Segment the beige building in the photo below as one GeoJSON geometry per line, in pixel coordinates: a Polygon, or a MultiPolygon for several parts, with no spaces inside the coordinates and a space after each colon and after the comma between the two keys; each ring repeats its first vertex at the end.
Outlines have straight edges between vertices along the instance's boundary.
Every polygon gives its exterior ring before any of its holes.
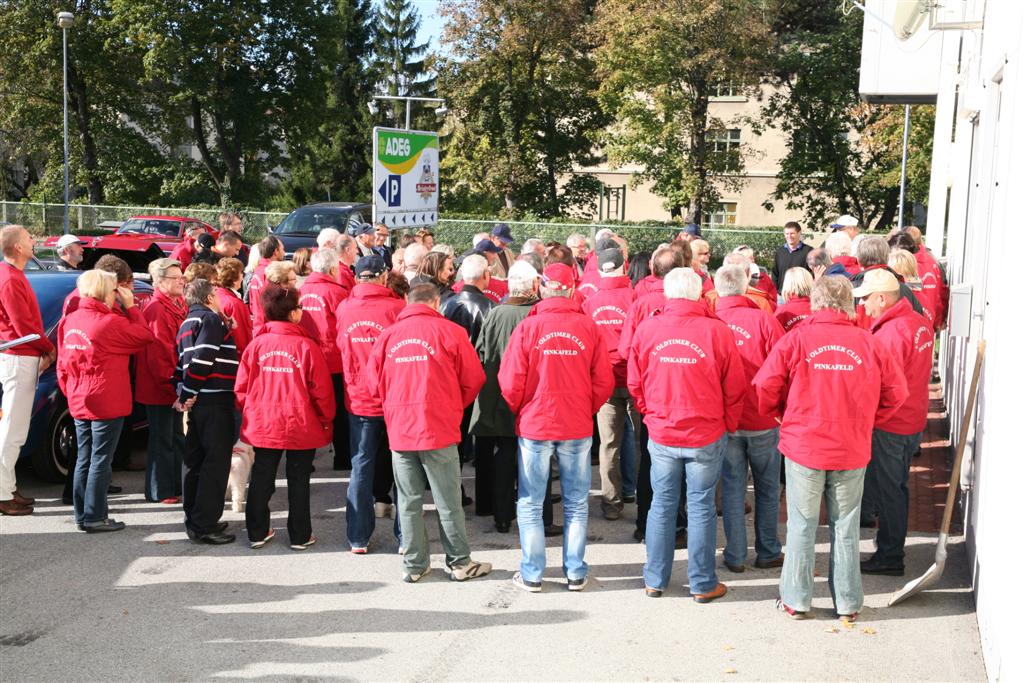
{"type": "MultiPolygon", "coordinates": [[[[786,136],[774,129],[766,129],[763,135],[757,135],[743,119],[756,117],[769,92],[768,88],[761,86],[761,97],[752,96],[731,85],[723,85],[711,101],[708,113],[724,123],[726,131],[718,135],[713,142],[716,148],[725,151],[739,146],[744,156],[744,168],[741,187],[736,190],[723,188],[719,208],[705,218],[704,225],[722,227],[729,225],[754,226],[780,226],[791,220],[804,221],[801,213],[786,209],[782,202],[776,202],[775,211],[766,210],[761,204],[775,190],[780,163],[788,151],[786,136]]],[[[670,220],[670,213],[663,205],[664,200],[651,192],[651,181],[642,181],[633,186],[634,175],[641,169],[635,165],[613,168],[606,164],[582,168],[578,172],[595,175],[606,187],[593,220],[670,220]]]]}

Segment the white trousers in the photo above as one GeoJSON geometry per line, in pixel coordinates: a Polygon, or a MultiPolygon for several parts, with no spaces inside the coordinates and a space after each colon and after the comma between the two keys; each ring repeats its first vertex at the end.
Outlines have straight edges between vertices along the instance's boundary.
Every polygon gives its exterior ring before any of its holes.
{"type": "Polygon", "coordinates": [[[40,358],[36,356],[22,356],[0,353],[0,383],[2,383],[2,417],[0,417],[0,501],[10,501],[17,486],[15,468],[21,449],[27,439],[38,380],[40,358]]]}

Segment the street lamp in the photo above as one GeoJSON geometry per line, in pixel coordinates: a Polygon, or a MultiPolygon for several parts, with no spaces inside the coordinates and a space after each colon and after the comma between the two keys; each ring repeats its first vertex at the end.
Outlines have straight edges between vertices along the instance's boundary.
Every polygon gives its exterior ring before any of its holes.
{"type": "Polygon", "coordinates": [[[447,113],[444,99],[437,98],[406,96],[374,95],[368,105],[371,114],[376,114],[377,108],[375,100],[392,100],[403,101],[406,103],[405,110],[405,130],[411,129],[411,102],[415,101],[429,103],[434,103],[440,105],[436,110],[439,116],[447,113]]]}
{"type": "Polygon", "coordinates": [[[67,40],[67,30],[73,25],[74,15],[69,12],[60,12],[57,16],[58,26],[62,29],[63,39],[63,127],[64,161],[64,234],[69,234],[69,150],[68,117],[67,40]]]}

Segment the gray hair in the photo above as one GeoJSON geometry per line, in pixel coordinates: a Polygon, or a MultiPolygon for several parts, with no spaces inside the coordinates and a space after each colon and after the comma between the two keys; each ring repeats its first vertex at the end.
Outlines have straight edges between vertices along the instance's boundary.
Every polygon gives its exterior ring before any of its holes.
{"type": "Polygon", "coordinates": [[[206,305],[211,296],[215,296],[215,288],[212,282],[205,279],[198,278],[187,285],[184,295],[187,304],[191,305],[206,305]]]}
{"type": "Polygon", "coordinates": [[[844,231],[835,231],[825,241],[824,247],[830,258],[834,259],[840,256],[852,254],[852,241],[848,234],[844,231]]]}
{"type": "Polygon", "coordinates": [[[749,271],[749,267],[750,261],[742,252],[734,251],[727,254],[723,257],[723,265],[731,265],[742,266],[744,269],[749,271]]]}
{"type": "MultiPolygon", "coordinates": [[[[534,285],[538,276],[535,268],[532,272],[523,272],[528,269],[513,264],[508,271],[508,280],[507,280],[510,296],[518,296],[522,297],[534,294],[534,285]]],[[[531,265],[524,259],[522,262],[525,265],[531,265]]]]}
{"type": "Polygon", "coordinates": [[[810,306],[812,312],[831,309],[844,313],[854,320],[855,315],[852,286],[849,279],[840,275],[821,277],[812,285],[810,297],[810,306]]]}
{"type": "Polygon", "coordinates": [[[533,252],[525,253],[520,255],[517,260],[521,260],[530,264],[539,273],[543,271],[544,263],[540,255],[533,252]]]}
{"type": "Polygon", "coordinates": [[[573,248],[587,243],[587,239],[584,235],[577,233],[569,235],[566,239],[566,246],[573,248]]]}
{"type": "Polygon", "coordinates": [[[322,248],[327,247],[337,247],[339,238],[341,237],[341,233],[336,228],[325,228],[319,232],[316,239],[318,247],[322,248]]]}
{"type": "Polygon", "coordinates": [[[472,243],[474,248],[482,242],[486,240],[490,241],[490,234],[486,232],[479,232],[474,235],[472,243]]]}
{"type": "Polygon", "coordinates": [[[555,297],[570,298],[573,294],[573,290],[569,289],[552,289],[541,285],[540,292],[541,299],[557,298],[555,297]]]}
{"type": "Polygon", "coordinates": [[[808,268],[812,269],[821,266],[827,267],[831,265],[831,261],[825,249],[821,248],[816,248],[811,250],[808,254],[806,262],[808,268]]]}
{"type": "Polygon", "coordinates": [[[332,270],[338,267],[339,263],[339,255],[337,251],[331,248],[320,248],[311,256],[310,263],[313,272],[325,274],[330,274],[332,270]]]}
{"type": "Polygon", "coordinates": [[[684,299],[696,301],[700,298],[702,291],[702,284],[700,278],[692,268],[682,267],[673,269],[664,277],[664,292],[666,299],[684,299]]]}
{"type": "Polygon", "coordinates": [[[405,247],[404,258],[405,266],[407,270],[417,270],[423,258],[429,251],[420,243],[414,242],[405,247]]]}
{"type": "Polygon", "coordinates": [[[889,257],[890,249],[885,239],[879,236],[867,236],[858,244],[856,256],[861,265],[865,268],[875,265],[886,265],[889,257]]]}
{"type": "Polygon", "coordinates": [[[477,254],[471,254],[463,260],[460,270],[462,278],[465,282],[474,282],[483,278],[489,267],[486,258],[477,254]]]}
{"type": "Polygon", "coordinates": [[[535,253],[537,247],[543,245],[543,241],[537,238],[530,238],[524,241],[521,251],[522,254],[535,253]]]}
{"type": "Polygon", "coordinates": [[[730,296],[738,296],[742,295],[746,292],[749,280],[746,267],[739,265],[725,265],[718,269],[714,276],[715,287],[719,295],[723,297],[730,296]]]}
{"type": "Polygon", "coordinates": [[[787,300],[791,297],[799,296],[804,297],[810,296],[811,288],[813,284],[813,277],[809,271],[800,267],[792,267],[787,270],[784,277],[784,283],[781,292],[783,298],[787,300]]]}
{"type": "Polygon", "coordinates": [[[609,228],[602,228],[596,232],[595,237],[595,244],[599,241],[606,239],[610,239],[615,236],[614,231],[609,228]]]}
{"type": "Polygon", "coordinates": [[[157,285],[167,277],[167,273],[170,268],[175,267],[182,269],[181,264],[178,260],[167,258],[161,258],[153,261],[149,264],[148,269],[153,285],[157,285]]]}

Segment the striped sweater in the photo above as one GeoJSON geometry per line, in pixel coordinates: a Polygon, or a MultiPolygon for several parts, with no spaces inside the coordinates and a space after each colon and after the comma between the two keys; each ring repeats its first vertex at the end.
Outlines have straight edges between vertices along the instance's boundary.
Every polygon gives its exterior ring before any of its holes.
{"type": "Polygon", "coordinates": [[[192,305],[177,334],[178,363],[175,374],[179,401],[184,402],[200,394],[233,393],[238,366],[238,356],[236,347],[220,315],[204,305],[192,305]]]}

